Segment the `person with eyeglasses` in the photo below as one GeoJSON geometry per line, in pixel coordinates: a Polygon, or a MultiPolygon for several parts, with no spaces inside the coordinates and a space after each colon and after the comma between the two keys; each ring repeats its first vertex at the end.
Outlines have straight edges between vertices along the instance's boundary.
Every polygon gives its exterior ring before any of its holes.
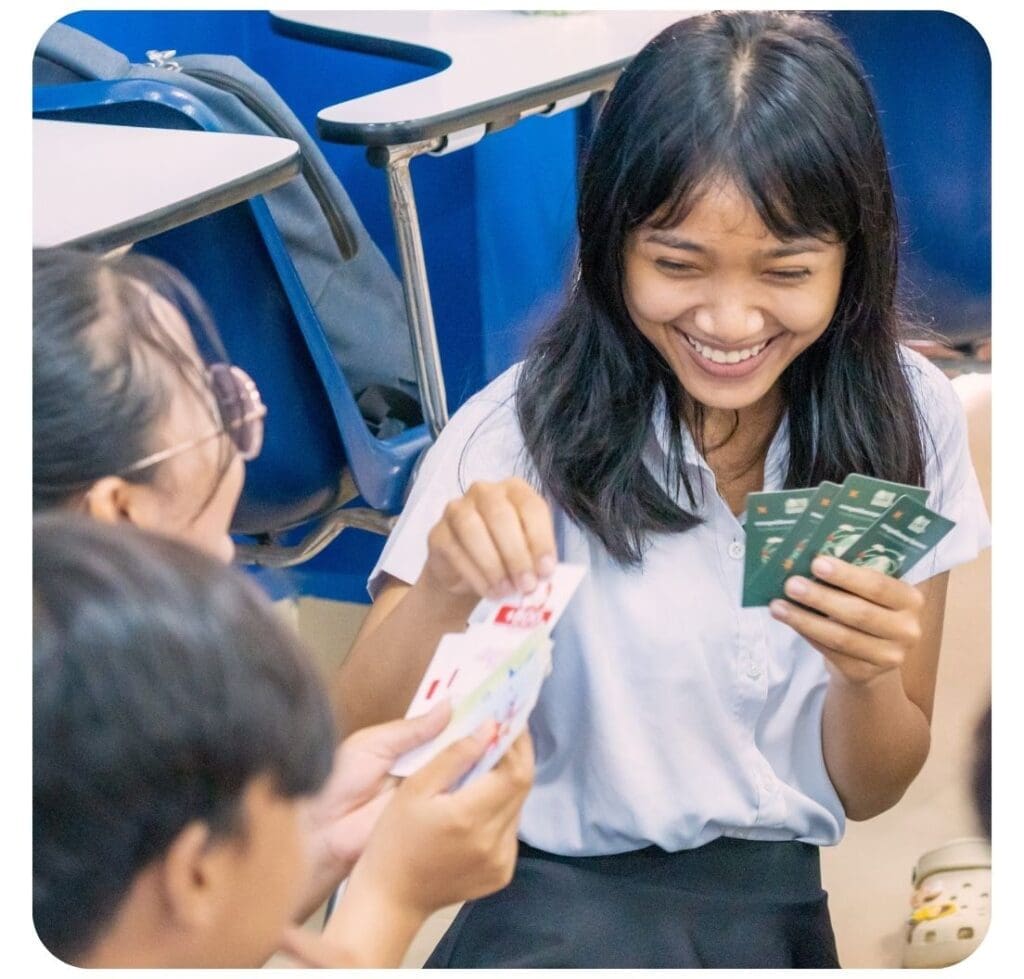
{"type": "Polygon", "coordinates": [[[240,368],[229,364],[207,311],[187,281],[164,263],[131,253],[112,260],[70,248],[34,252],[33,411],[33,510],[70,507],[107,522],[125,522],[181,538],[228,563],[235,552],[228,528],[244,482],[244,462],[255,458],[262,446],[264,407],[254,383],[240,368]],[[223,362],[208,365],[200,358],[187,323],[202,332],[223,362]]]}
{"type": "MultiPolygon", "coordinates": [[[[252,379],[229,361],[204,303],[181,273],[159,260],[131,253],[107,256],[69,248],[34,250],[33,303],[33,512],[74,511],[108,524],[132,526],[184,542],[228,564],[235,552],[228,529],[244,483],[244,464],[259,454],[267,410],[252,379]],[[194,336],[214,355],[208,363],[200,354],[194,336]]],[[[397,965],[425,916],[438,908],[500,889],[510,879],[515,860],[517,819],[533,777],[532,747],[527,734],[492,772],[456,792],[447,792],[486,750],[487,737],[468,739],[424,769],[423,779],[401,783],[387,774],[398,756],[436,736],[448,722],[450,708],[443,704],[426,716],[368,727],[342,741],[335,751],[332,774],[304,814],[312,871],[293,917],[300,920],[312,913],[353,869],[376,833],[405,853],[404,840],[421,840],[413,860],[387,863],[387,873],[364,868],[358,889],[349,888],[337,908],[328,945],[304,944],[291,950],[307,964],[397,965]],[[373,928],[350,924],[374,918],[373,928]]]]}

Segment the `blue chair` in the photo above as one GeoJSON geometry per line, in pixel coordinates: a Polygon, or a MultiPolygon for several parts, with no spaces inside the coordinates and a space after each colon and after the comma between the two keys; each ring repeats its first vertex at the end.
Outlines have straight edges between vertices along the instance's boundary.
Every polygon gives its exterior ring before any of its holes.
{"type": "MultiPolygon", "coordinates": [[[[264,199],[255,198],[138,243],[136,249],[168,261],[187,275],[210,306],[230,358],[253,376],[269,408],[264,446],[260,457],[248,465],[246,483],[232,529],[239,534],[239,559],[275,568],[295,565],[315,555],[347,526],[387,534],[401,508],[415,464],[433,438],[427,425],[420,423],[391,438],[377,438],[363,417],[264,199]]],[[[218,119],[202,101],[169,80],[125,79],[34,86],[34,117],[141,126],[219,130],[218,119]]],[[[160,161],[140,161],[140,166],[151,166],[158,180],[160,161]]]]}

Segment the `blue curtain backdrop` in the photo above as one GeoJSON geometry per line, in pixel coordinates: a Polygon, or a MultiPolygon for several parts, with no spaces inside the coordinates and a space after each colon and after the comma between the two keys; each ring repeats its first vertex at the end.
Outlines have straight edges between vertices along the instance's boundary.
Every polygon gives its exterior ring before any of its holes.
{"type": "MultiPolygon", "coordinates": [[[[573,257],[576,153],[576,112],[548,119],[530,119],[449,157],[417,159],[412,169],[451,410],[519,357],[531,332],[557,302],[573,257]]],[[[989,333],[990,253],[990,66],[985,43],[969,24],[955,15],[939,12],[837,12],[830,15],[864,62],[879,104],[900,203],[905,241],[903,293],[923,319],[951,335],[972,337],[989,333]]],[[[85,11],[63,19],[142,62],[148,49],[235,54],[269,80],[314,134],[316,111],[324,106],[419,78],[433,70],[369,55],[340,51],[274,35],[265,11],[85,11]]],[[[347,530],[322,555],[288,575],[291,585],[305,593],[366,602],[365,578],[381,547],[380,537],[347,530]]],[[[375,240],[398,269],[383,174],[371,168],[359,148],[321,144],[375,240]]]]}

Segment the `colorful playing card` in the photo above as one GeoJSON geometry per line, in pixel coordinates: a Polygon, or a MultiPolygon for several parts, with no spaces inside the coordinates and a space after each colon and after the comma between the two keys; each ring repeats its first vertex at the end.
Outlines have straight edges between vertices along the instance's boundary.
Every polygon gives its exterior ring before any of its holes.
{"type": "Polygon", "coordinates": [[[517,593],[500,600],[484,599],[474,609],[468,621],[471,626],[486,624],[519,630],[530,630],[541,626],[549,634],[567,605],[585,573],[585,566],[577,564],[559,563],[550,577],[542,582],[528,595],[517,593]]]}
{"type": "Polygon", "coordinates": [[[504,664],[460,704],[460,710],[466,710],[465,720],[460,722],[462,730],[469,734],[489,718],[494,718],[498,726],[486,752],[473,768],[457,783],[456,788],[467,784],[493,767],[527,726],[529,716],[536,705],[544,680],[551,671],[551,654],[553,642],[542,632],[530,642],[536,642],[536,649],[531,649],[526,659],[517,662],[509,661],[504,664]],[[475,696],[481,698],[474,703],[475,696]]]}
{"type": "MultiPolygon", "coordinates": [[[[437,737],[402,756],[391,769],[391,774],[402,777],[412,774],[455,741],[470,735],[489,719],[494,719],[499,725],[494,739],[483,757],[460,784],[464,784],[493,766],[511,743],[525,727],[551,665],[551,642],[544,627],[527,632],[491,626],[483,627],[475,633],[444,637],[458,642],[441,642],[446,648],[440,662],[444,668],[436,675],[429,667],[424,680],[449,677],[450,660],[445,659],[454,649],[461,658],[461,674],[453,682],[447,693],[452,703],[452,716],[447,726],[437,737]]],[[[416,716],[434,705],[429,699],[421,698],[422,685],[406,716],[416,716]]]]}
{"type": "Polygon", "coordinates": [[[952,521],[930,510],[911,496],[903,496],[867,529],[856,543],[841,556],[854,565],[872,568],[892,577],[901,577],[943,539],[956,524],[952,521]]]}
{"type": "Polygon", "coordinates": [[[799,489],[786,491],[751,493],[747,498],[745,529],[746,539],[743,603],[745,607],[753,603],[749,600],[754,596],[751,587],[755,575],[767,562],[805,512],[814,494],[814,489],[799,489]]]}
{"type": "Polygon", "coordinates": [[[759,570],[755,569],[752,581],[744,581],[743,607],[763,606],[782,594],[782,586],[786,576],[794,572],[790,569],[803,559],[807,546],[816,528],[833,504],[841,487],[833,482],[825,481],[815,490],[803,513],[790,529],[785,539],[774,547],[759,570]]]}
{"type": "Polygon", "coordinates": [[[470,673],[476,672],[473,654],[476,648],[466,635],[461,633],[444,635],[437,647],[406,713],[405,717],[415,717],[427,712],[443,699],[450,699],[458,692],[460,681],[465,681],[470,673]]]}

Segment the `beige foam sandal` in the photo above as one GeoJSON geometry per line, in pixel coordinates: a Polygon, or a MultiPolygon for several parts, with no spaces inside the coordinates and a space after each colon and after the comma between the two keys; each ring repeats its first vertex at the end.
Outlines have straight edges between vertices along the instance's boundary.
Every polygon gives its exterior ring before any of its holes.
{"type": "Polygon", "coordinates": [[[914,870],[912,880],[915,890],[911,899],[912,912],[909,918],[902,964],[904,968],[941,968],[962,961],[976,949],[986,934],[990,918],[991,846],[988,840],[980,838],[965,838],[952,841],[921,856],[914,870]]]}

